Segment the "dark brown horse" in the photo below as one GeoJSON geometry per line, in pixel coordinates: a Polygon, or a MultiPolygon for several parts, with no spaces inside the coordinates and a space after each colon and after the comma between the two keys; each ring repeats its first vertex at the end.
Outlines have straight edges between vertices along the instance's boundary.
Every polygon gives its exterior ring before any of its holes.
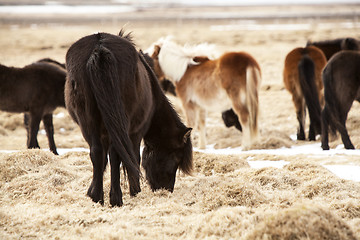
{"type": "Polygon", "coordinates": [[[317,134],[321,134],[321,111],[323,104],[323,86],[321,77],[321,73],[327,62],[325,57],[321,50],[312,46],[304,48],[296,48],[289,52],[285,59],[283,79],[286,89],[291,93],[296,112],[298,123],[299,121],[299,127],[297,133],[297,140],[305,140],[305,131],[304,133],[306,107],[307,107],[310,119],[309,140],[315,140],[317,134]]]}
{"type": "Polygon", "coordinates": [[[323,76],[325,100],[325,106],[322,112],[322,150],[329,150],[328,139],[329,126],[332,134],[334,134],[339,130],[345,149],[355,149],[349,137],[346,127],[346,122],[348,113],[350,110],[354,100],[360,101],[360,52],[352,51],[342,51],[333,56],[326,66],[323,72],[323,76]]]}
{"type": "Polygon", "coordinates": [[[145,170],[147,179],[153,191],[163,188],[173,192],[177,168],[179,168],[185,173],[190,174],[192,167],[192,146],[190,136],[191,129],[186,127],[181,121],[160,88],[156,77],[146,62],[142,54],[137,52],[129,36],[124,36],[122,32],[118,36],[105,33],[100,33],[83,37],[72,45],[66,54],[66,66],[68,73],[65,89],[66,106],[73,119],[79,124],[83,135],[90,147],[90,156],[93,166],[93,179],[87,193],[93,201],[103,203],[103,173],[107,164],[107,157],[109,153],[111,169],[111,179],[110,202],[111,206],[119,206],[123,205],[120,184],[120,164],[122,163],[127,172],[130,188],[130,195],[135,196],[140,190],[139,180],[140,176],[140,145],[142,138],[144,142],[144,149],[142,155],[142,165],[145,170]]]}
{"type": "Polygon", "coordinates": [[[66,75],[66,71],[62,68],[58,66],[44,62],[37,62],[22,68],[8,67],[0,64],[0,110],[10,112],[20,113],[24,111],[25,115],[24,120],[27,131],[27,148],[39,148],[37,137],[40,122],[42,119],[47,135],[50,149],[54,154],[58,154],[54,140],[54,133],[52,113],[58,107],[65,107],[64,98],[64,87],[66,75]]]}
{"type": "Polygon", "coordinates": [[[359,41],[353,38],[338,38],[338,39],[322,41],[318,41],[314,42],[308,41],[307,45],[305,46],[315,46],[322,50],[328,60],[335,54],[340,51],[343,50],[360,50],[360,45],[359,41]]]}

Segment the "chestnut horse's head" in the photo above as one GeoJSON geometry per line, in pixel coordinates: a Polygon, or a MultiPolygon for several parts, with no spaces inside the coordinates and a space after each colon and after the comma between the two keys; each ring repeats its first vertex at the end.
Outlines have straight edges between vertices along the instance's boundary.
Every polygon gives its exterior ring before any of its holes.
{"type": "Polygon", "coordinates": [[[152,190],[165,189],[171,192],[173,192],[175,182],[176,172],[178,168],[186,174],[191,174],[192,166],[192,146],[190,136],[192,128],[183,128],[183,130],[179,132],[177,131],[169,134],[174,135],[170,140],[159,137],[152,138],[153,141],[145,141],[145,146],[142,155],[142,165],[145,170],[147,179],[152,190]]]}

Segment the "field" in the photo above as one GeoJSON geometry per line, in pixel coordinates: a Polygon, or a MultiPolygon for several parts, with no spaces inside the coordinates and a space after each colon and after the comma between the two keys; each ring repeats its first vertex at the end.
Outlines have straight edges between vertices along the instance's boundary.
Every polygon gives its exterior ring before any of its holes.
{"type": "MultiPolygon", "coordinates": [[[[55,156],[47,150],[47,139],[42,129],[37,139],[44,150],[26,150],[26,134],[23,124],[23,114],[0,112],[0,239],[336,239],[360,239],[360,182],[342,179],[323,166],[340,165],[360,167],[359,150],[349,151],[343,150],[341,139],[336,137],[330,142],[331,152],[322,153],[319,140],[312,142],[293,140],[298,125],[290,94],[284,89],[282,78],[283,65],[286,54],[294,48],[304,46],[308,40],[320,40],[348,37],[360,38],[359,5],[339,5],[307,9],[303,7],[242,8],[220,9],[225,12],[250,14],[270,11],[270,15],[277,12],[301,14],[293,18],[259,18],[255,20],[230,18],[179,18],[183,14],[190,17],[199,14],[199,9],[170,9],[161,16],[163,10],[156,10],[124,14],[120,17],[89,18],[65,17],[0,15],[0,63],[9,66],[22,67],[44,57],[50,57],[61,62],[65,62],[65,54],[70,45],[83,36],[97,32],[106,32],[117,34],[122,27],[132,34],[137,47],[144,50],[161,37],[172,34],[179,44],[195,44],[205,42],[216,44],[220,51],[247,51],[258,61],[262,69],[262,84],[260,94],[260,140],[248,151],[231,151],[240,147],[242,134],[234,128],[227,129],[222,122],[220,113],[209,113],[207,120],[207,151],[194,150],[194,169],[192,177],[178,173],[173,194],[162,190],[153,193],[143,178],[141,182],[142,192],[132,199],[129,195],[127,182],[122,179],[121,185],[124,193],[124,206],[120,208],[110,208],[108,195],[110,184],[109,169],[106,170],[104,186],[105,198],[104,206],[92,202],[86,195],[92,174],[92,166],[85,142],[78,127],[71,119],[65,109],[57,109],[54,114],[55,141],[62,154],[55,156]],[[275,163],[279,161],[289,163],[280,167],[251,168],[249,162],[271,161],[275,163]],[[283,150],[293,147],[316,150],[284,155],[283,150]],[[330,13],[331,17],[298,17],[304,12],[316,14],[330,13]]],[[[360,149],[360,103],[354,102],[347,121],[347,127],[354,146],[360,149]]],[[[168,95],[178,113],[182,116],[180,102],[175,97],[168,95]]],[[[193,144],[197,146],[197,135],[196,130],[193,134],[193,144]]],[[[209,8],[205,12],[211,15],[215,9],[209,8]]]]}

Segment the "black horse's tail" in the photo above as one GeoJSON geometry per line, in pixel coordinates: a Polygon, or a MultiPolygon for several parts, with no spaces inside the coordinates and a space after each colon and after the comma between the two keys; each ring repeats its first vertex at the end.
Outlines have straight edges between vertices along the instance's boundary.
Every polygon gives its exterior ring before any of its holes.
{"type": "Polygon", "coordinates": [[[333,135],[337,134],[336,133],[336,129],[339,128],[343,128],[339,120],[340,119],[340,115],[338,103],[336,95],[334,91],[334,85],[332,73],[330,64],[329,66],[328,64],[323,71],[323,75],[322,75],[324,86],[324,91],[325,105],[324,109],[322,113],[322,119],[330,128],[330,133],[333,135]]]}
{"type": "Polygon", "coordinates": [[[109,135],[111,143],[119,155],[130,177],[136,176],[140,173],[139,166],[133,150],[133,146],[128,134],[128,128],[129,124],[122,99],[120,83],[119,79],[124,79],[130,76],[135,76],[136,70],[136,64],[130,64],[134,68],[126,66],[122,68],[112,52],[107,48],[100,44],[95,48],[87,62],[86,67],[90,82],[90,87],[97,103],[105,127],[109,135]],[[128,74],[130,70],[134,74],[128,74]]]}
{"type": "Polygon", "coordinates": [[[299,76],[300,84],[305,100],[308,110],[311,124],[313,125],[316,133],[321,133],[321,108],[317,88],[315,81],[315,65],[312,59],[308,55],[304,55],[304,56],[300,61],[298,65],[299,76]]]}

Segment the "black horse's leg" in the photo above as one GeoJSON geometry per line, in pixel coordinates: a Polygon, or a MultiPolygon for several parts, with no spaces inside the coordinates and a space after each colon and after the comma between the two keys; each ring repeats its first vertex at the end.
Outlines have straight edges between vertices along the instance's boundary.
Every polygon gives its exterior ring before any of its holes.
{"type": "Polygon", "coordinates": [[[338,127],[338,131],[340,132],[343,144],[346,149],[355,149],[355,148],[352,143],[350,139],[347,131],[346,126],[347,113],[342,115],[340,120],[341,126],[338,127]]]}
{"type": "Polygon", "coordinates": [[[104,162],[106,158],[106,151],[105,153],[102,144],[101,146],[100,138],[97,136],[93,136],[93,140],[91,141],[90,150],[90,156],[93,166],[93,178],[90,186],[88,190],[87,194],[94,202],[98,202],[102,204],[104,203],[103,181],[104,162]]]}
{"type": "Polygon", "coordinates": [[[309,141],[315,141],[316,139],[315,129],[312,123],[310,122],[309,130],[309,134],[308,138],[309,136],[309,141]]]}
{"type": "Polygon", "coordinates": [[[29,113],[24,113],[24,124],[27,134],[27,145],[28,145],[30,137],[30,131],[29,126],[30,118],[29,113]]]}
{"type": "Polygon", "coordinates": [[[322,112],[321,116],[322,124],[321,141],[321,146],[323,150],[329,150],[329,146],[328,143],[329,141],[328,136],[328,132],[329,122],[328,121],[332,119],[328,119],[328,113],[327,115],[328,109],[326,105],[322,112]]]}
{"type": "MultiPolygon", "coordinates": [[[[132,177],[128,176],[129,186],[130,184],[130,195],[133,196],[134,196],[141,191],[140,184],[140,176],[138,175],[132,177]]],[[[133,146],[134,153],[136,158],[137,158],[137,164],[140,168],[140,149],[141,137],[139,140],[137,136],[133,135],[131,138],[133,146]]]]}
{"type": "Polygon", "coordinates": [[[113,206],[121,206],[123,205],[122,196],[122,192],[120,186],[120,159],[118,154],[112,146],[111,145],[109,153],[111,170],[111,179],[110,200],[110,204],[113,206]]]}
{"type": "Polygon", "coordinates": [[[29,138],[28,143],[27,145],[29,149],[34,148],[40,148],[37,140],[37,136],[41,119],[41,114],[37,113],[30,113],[30,119],[29,138]]]}
{"type": "Polygon", "coordinates": [[[58,155],[54,139],[54,135],[53,118],[52,113],[44,115],[42,119],[43,121],[47,136],[50,150],[56,155],[58,155]]]}

